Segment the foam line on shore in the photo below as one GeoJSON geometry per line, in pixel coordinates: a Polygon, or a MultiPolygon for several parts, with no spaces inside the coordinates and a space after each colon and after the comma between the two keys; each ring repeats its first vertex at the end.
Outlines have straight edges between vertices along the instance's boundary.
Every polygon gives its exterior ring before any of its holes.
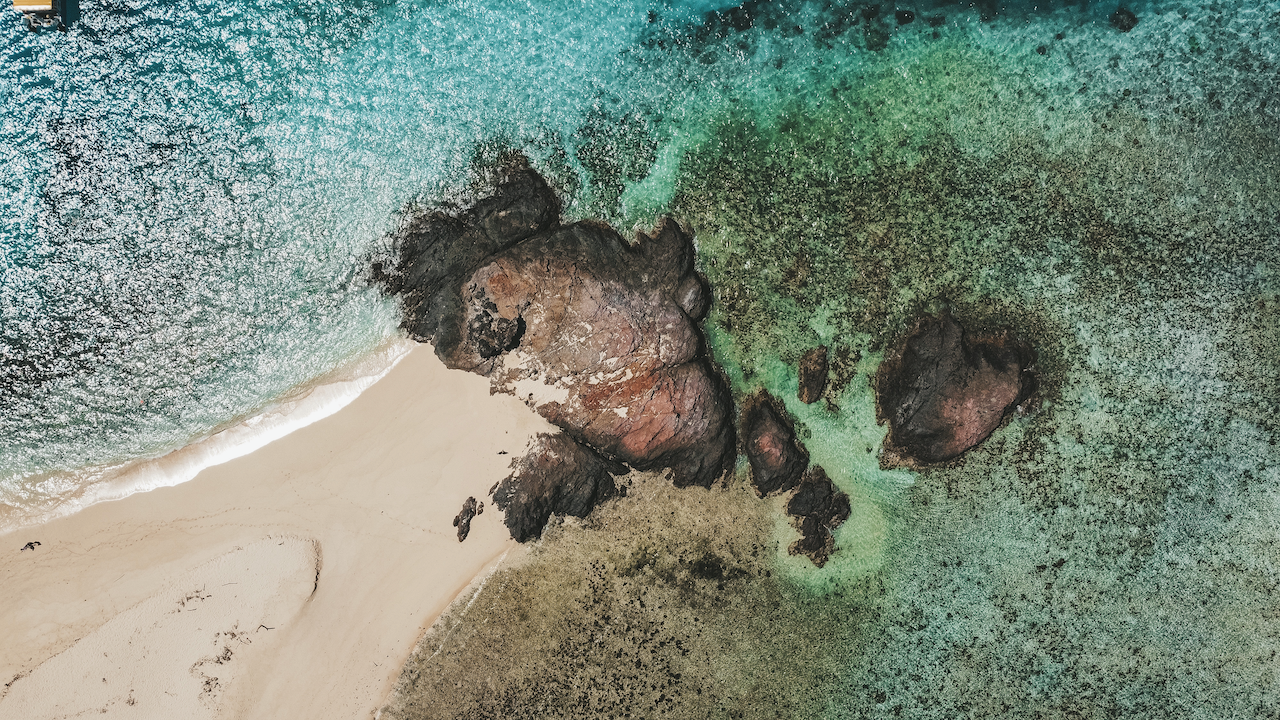
{"type": "Polygon", "coordinates": [[[162,456],[108,467],[82,470],[68,476],[50,478],[43,483],[82,488],[79,492],[61,494],[51,505],[25,512],[11,505],[0,512],[0,536],[68,515],[97,503],[122,499],[136,493],[172,486],[191,480],[204,469],[244,456],[270,443],[339,411],[389,372],[415,345],[408,338],[396,337],[371,352],[297,388],[263,411],[162,456]]]}

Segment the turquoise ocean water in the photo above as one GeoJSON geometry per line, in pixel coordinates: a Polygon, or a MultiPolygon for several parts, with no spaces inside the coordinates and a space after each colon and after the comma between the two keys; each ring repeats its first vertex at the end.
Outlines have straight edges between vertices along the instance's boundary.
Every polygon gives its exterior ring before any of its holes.
{"type": "Polygon", "coordinates": [[[470,717],[579,717],[621,706],[637,717],[1265,717],[1280,709],[1277,519],[1280,515],[1280,279],[1280,3],[1163,1],[1128,4],[1139,23],[1126,33],[1108,22],[1117,5],[1092,2],[749,3],[391,2],[86,2],[66,35],[6,26],[0,70],[0,199],[0,500],[21,514],[63,506],[112,466],[162,454],[259,412],[285,394],[382,347],[395,335],[396,308],[367,284],[365,270],[406,205],[456,197],[472,170],[511,148],[524,151],[565,197],[570,218],[602,217],[624,231],[671,211],[691,225],[717,298],[707,325],[713,350],[739,394],[763,387],[793,399],[798,356],[818,343],[833,348],[830,402],[788,405],[813,456],[852,497],[853,516],[837,535],[839,552],[821,571],[785,554],[791,531],[777,511],[741,492],[660,494],[602,511],[602,525],[547,546],[544,565],[491,584],[464,654],[437,653],[420,676],[442,678],[436,687],[408,686],[403,717],[433,717],[466,707],[470,717]],[[1012,325],[1039,348],[1042,403],[957,464],[916,472],[882,470],[869,381],[885,349],[919,313],[948,308],[974,325],[1012,325]],[[486,620],[505,632],[484,652],[486,620]],[[483,680],[500,670],[513,680],[497,690],[483,680]]]}

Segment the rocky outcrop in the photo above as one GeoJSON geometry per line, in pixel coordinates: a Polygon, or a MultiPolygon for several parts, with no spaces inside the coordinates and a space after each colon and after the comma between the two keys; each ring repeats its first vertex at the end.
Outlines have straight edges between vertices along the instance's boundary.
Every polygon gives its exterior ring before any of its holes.
{"type": "Polygon", "coordinates": [[[793,524],[802,536],[789,547],[789,553],[806,555],[819,567],[823,566],[834,551],[834,532],[850,515],[851,507],[848,495],[839,490],[829,478],[822,467],[815,465],[806,474],[787,504],[787,513],[793,517],[793,524]]]}
{"type": "Polygon", "coordinates": [[[393,269],[376,262],[373,267],[373,277],[384,284],[389,292],[400,296],[404,313],[403,328],[419,341],[456,341],[457,321],[460,311],[460,284],[488,258],[539,232],[555,227],[559,220],[560,204],[554,193],[538,175],[518,161],[497,168],[485,184],[491,186],[489,192],[465,209],[452,213],[440,210],[410,216],[394,239],[398,249],[398,258],[393,269]]]}
{"type": "Polygon", "coordinates": [[[457,528],[457,534],[459,542],[463,542],[469,535],[471,522],[474,517],[483,513],[484,507],[483,501],[478,503],[474,497],[468,497],[464,502],[461,511],[455,517],[453,521],[453,526],[457,528]]]}
{"type": "Polygon", "coordinates": [[[461,283],[461,312],[446,333],[438,333],[437,351],[448,365],[488,375],[495,390],[517,395],[555,425],[604,454],[642,470],[670,468],[675,484],[709,486],[730,464],[733,452],[728,390],[708,362],[697,321],[706,311],[708,290],[693,268],[692,243],[674,221],[664,220],[651,235],[642,235],[630,246],[608,226],[583,222],[532,237],[489,259],[461,283]]]}
{"type": "Polygon", "coordinates": [[[1139,18],[1131,10],[1126,7],[1121,6],[1113,13],[1109,17],[1110,24],[1122,33],[1126,33],[1133,29],[1139,22],[1139,18]]]}
{"type": "Polygon", "coordinates": [[[793,488],[797,484],[809,463],[809,454],[796,438],[793,424],[783,405],[767,391],[761,390],[744,400],[740,429],[743,442],[743,448],[751,469],[752,482],[761,497],[793,488]]]}
{"type": "Polygon", "coordinates": [[[494,391],[515,394],[574,440],[605,457],[642,470],[668,469],[676,486],[708,486],[733,465],[736,452],[728,387],[709,361],[699,323],[709,307],[709,290],[695,268],[692,240],[673,220],[665,219],[629,244],[608,225],[592,222],[559,225],[559,203],[549,186],[521,160],[497,169],[488,195],[454,213],[437,211],[410,218],[398,236],[399,257],[394,269],[374,267],[374,276],[403,298],[404,328],[418,341],[430,341],[446,365],[488,376],[494,391]]]}
{"type": "Polygon", "coordinates": [[[992,334],[969,337],[962,326],[946,312],[938,317],[925,317],[906,338],[901,347],[887,355],[878,373],[877,384],[879,418],[891,426],[886,448],[921,463],[935,463],[952,459],[986,439],[1013,409],[1030,397],[1036,386],[1033,370],[1035,355],[1032,347],[1007,328],[992,334]]]}
{"type": "Polygon", "coordinates": [[[850,498],[835,486],[821,466],[809,467],[810,455],[796,437],[793,423],[783,404],[765,390],[759,390],[744,401],[740,428],[745,452],[751,468],[752,481],[761,497],[794,489],[784,508],[801,537],[789,547],[790,554],[808,556],[818,567],[822,567],[834,551],[834,532],[850,515],[850,498]]]}
{"type": "Polygon", "coordinates": [[[804,353],[800,360],[798,368],[799,383],[798,390],[798,399],[805,404],[810,404],[821,398],[826,387],[829,373],[828,356],[828,347],[820,346],[804,353]]]}
{"type": "Polygon", "coordinates": [[[606,460],[565,434],[539,434],[527,455],[513,462],[513,472],[496,486],[492,493],[496,506],[504,512],[505,523],[514,539],[521,542],[538,538],[552,514],[584,517],[600,502],[619,493],[613,477],[627,472],[626,466],[606,460]]]}

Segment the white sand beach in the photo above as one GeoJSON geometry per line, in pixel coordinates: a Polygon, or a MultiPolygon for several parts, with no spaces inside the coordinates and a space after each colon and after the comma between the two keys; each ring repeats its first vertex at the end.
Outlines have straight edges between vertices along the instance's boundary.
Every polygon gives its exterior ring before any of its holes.
{"type": "Polygon", "coordinates": [[[445,369],[427,346],[420,346],[345,408],[245,456],[207,469],[188,482],[94,505],[72,515],[0,537],[0,692],[0,718],[28,720],[91,716],[110,718],[373,718],[419,636],[461,590],[518,545],[511,540],[495,507],[475,518],[469,539],[459,544],[452,521],[469,495],[482,501],[534,435],[551,427],[512,396],[491,396],[486,378],[445,369]],[[33,552],[18,549],[29,540],[42,543],[33,552]]]}

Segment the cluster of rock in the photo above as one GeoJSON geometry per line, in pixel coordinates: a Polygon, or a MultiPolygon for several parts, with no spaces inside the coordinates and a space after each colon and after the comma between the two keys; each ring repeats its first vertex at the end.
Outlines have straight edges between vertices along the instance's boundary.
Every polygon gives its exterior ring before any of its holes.
{"type": "Polygon", "coordinates": [[[398,236],[399,257],[394,268],[375,267],[375,276],[403,298],[404,327],[417,341],[432,342],[445,365],[488,376],[494,391],[515,394],[566,434],[562,439],[543,438],[494,494],[516,539],[538,537],[549,513],[585,514],[596,501],[614,493],[610,472],[667,469],[676,486],[709,486],[733,465],[736,456],[731,397],[725,382],[709,361],[699,322],[709,308],[708,285],[695,269],[692,239],[670,218],[630,244],[603,222],[560,223],[560,205],[552,189],[521,160],[497,169],[491,194],[456,214],[438,211],[410,218],[398,236]]]}
{"type": "MultiPolygon", "coordinates": [[[[733,466],[737,455],[732,399],[725,381],[711,363],[699,323],[708,311],[709,287],[695,269],[692,239],[670,218],[628,243],[608,225],[590,221],[561,225],[558,197],[522,158],[495,169],[487,194],[463,209],[411,215],[396,237],[398,256],[392,268],[375,264],[374,277],[403,300],[403,327],[418,341],[431,343],[447,366],[487,376],[494,391],[516,395],[563,432],[540,435],[491,493],[515,540],[538,538],[552,514],[584,516],[601,501],[620,493],[615,478],[630,469],[666,470],[676,486],[709,486],[733,466]]],[[[890,426],[886,455],[910,464],[946,462],[982,441],[1035,390],[1033,350],[1009,330],[970,338],[952,317],[924,317],[898,348],[887,355],[877,379],[878,413],[890,426]]],[[[783,404],[763,390],[745,399],[740,419],[742,443],[760,497],[791,492],[786,508],[801,536],[789,549],[822,566],[834,551],[834,530],[850,516],[850,500],[809,457],[783,404]]],[[[828,374],[828,348],[812,348],[800,359],[798,400],[811,404],[824,396],[828,374]]],[[[461,541],[484,506],[470,497],[455,521],[461,541]]]]}
{"type": "MultiPolygon", "coordinates": [[[[972,336],[948,313],[924,317],[886,357],[877,376],[878,418],[891,426],[882,457],[882,464],[922,465],[950,461],[983,441],[1032,396],[1036,388],[1033,348],[1009,329],[972,336]]],[[[850,516],[849,497],[835,486],[821,466],[809,466],[809,454],[796,437],[793,423],[781,402],[762,389],[745,400],[740,419],[742,447],[750,466],[752,481],[760,497],[794,491],[785,507],[801,537],[789,548],[792,554],[804,554],[821,567],[834,551],[834,530],[850,516]]],[[[808,405],[822,397],[828,377],[828,349],[822,345],[803,354],[799,362],[797,399],[808,405]]]]}

